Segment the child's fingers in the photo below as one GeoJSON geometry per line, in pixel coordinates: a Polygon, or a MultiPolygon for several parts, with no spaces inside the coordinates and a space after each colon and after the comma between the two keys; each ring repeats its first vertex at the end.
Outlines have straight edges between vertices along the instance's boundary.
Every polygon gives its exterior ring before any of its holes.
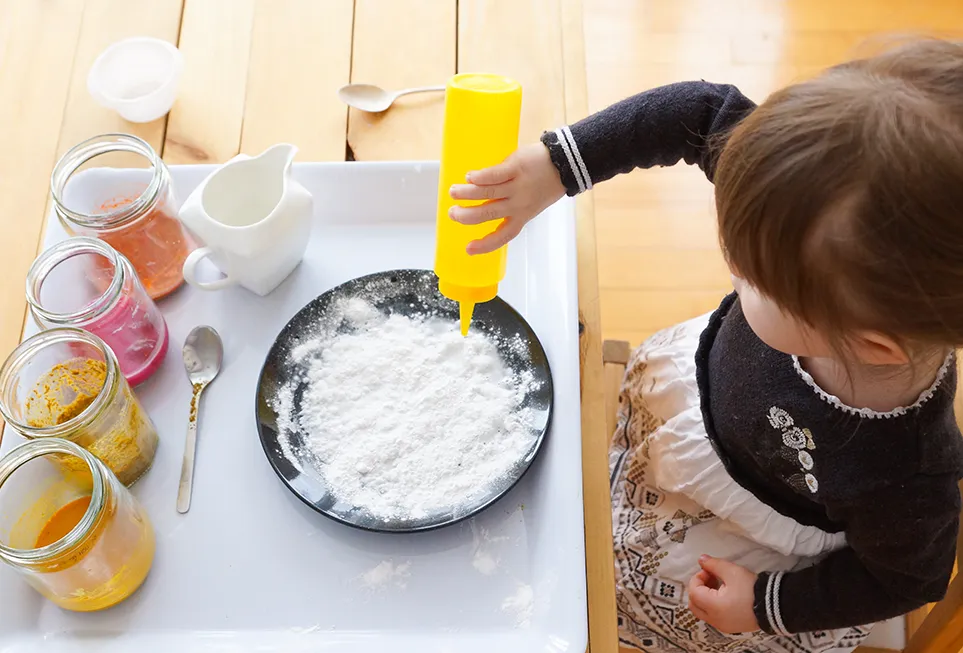
{"type": "Polygon", "coordinates": [[[690,600],[689,606],[688,607],[691,613],[699,619],[704,622],[709,622],[710,618],[707,612],[703,610],[696,605],[690,600]]]}
{"type": "Polygon", "coordinates": [[[704,555],[699,558],[699,563],[702,569],[714,576],[723,584],[725,584],[743,569],[739,566],[726,560],[704,555]]]}
{"type": "Polygon", "coordinates": [[[510,211],[503,200],[494,200],[483,204],[469,207],[452,206],[449,211],[449,217],[458,222],[464,224],[480,224],[500,219],[508,216],[510,211]]]}
{"type": "Polygon", "coordinates": [[[471,184],[460,184],[451,186],[450,191],[450,195],[453,199],[462,200],[490,200],[503,199],[509,196],[511,188],[509,183],[483,186],[471,184]]]}
{"type": "Polygon", "coordinates": [[[482,170],[469,172],[466,180],[471,184],[483,186],[488,185],[501,184],[516,178],[518,171],[518,167],[512,159],[482,170]]]}
{"type": "Polygon", "coordinates": [[[718,591],[712,589],[707,586],[690,582],[689,594],[690,602],[693,605],[704,611],[709,612],[715,607],[718,601],[718,591]]]}
{"type": "Polygon", "coordinates": [[[720,589],[721,583],[718,579],[709,572],[705,570],[700,570],[695,576],[699,581],[702,584],[716,590],[720,589]]]}
{"type": "Polygon", "coordinates": [[[491,252],[505,245],[517,236],[520,232],[524,224],[520,221],[508,219],[504,222],[491,234],[479,240],[473,241],[468,245],[467,252],[471,255],[476,255],[491,252]]]}

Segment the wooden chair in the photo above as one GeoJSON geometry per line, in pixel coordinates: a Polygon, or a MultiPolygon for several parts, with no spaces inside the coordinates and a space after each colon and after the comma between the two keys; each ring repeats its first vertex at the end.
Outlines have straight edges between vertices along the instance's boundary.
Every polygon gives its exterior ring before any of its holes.
{"type": "MultiPolygon", "coordinates": [[[[945,598],[941,602],[917,610],[905,616],[905,645],[901,648],[876,648],[867,646],[859,647],[855,653],[892,653],[897,650],[906,653],[963,653],[963,575],[955,573],[945,598]]],[[[619,400],[620,385],[631,353],[630,343],[622,341],[604,341],[603,346],[603,357],[605,381],[605,402],[607,431],[610,435],[615,430],[619,400]]],[[[956,416],[963,426],[963,383],[956,397],[956,416]]],[[[963,566],[963,530],[961,530],[957,553],[957,568],[963,566]]]]}

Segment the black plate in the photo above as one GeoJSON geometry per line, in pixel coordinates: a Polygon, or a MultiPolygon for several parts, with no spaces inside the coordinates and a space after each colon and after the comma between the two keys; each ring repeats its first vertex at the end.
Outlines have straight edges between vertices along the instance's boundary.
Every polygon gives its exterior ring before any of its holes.
{"type": "MultiPolygon", "coordinates": [[[[265,361],[257,384],[256,413],[259,436],[267,458],[283,483],[298,497],[315,510],[339,522],[362,529],[380,532],[415,532],[446,526],[471,517],[495,502],[510,490],[526,472],[541,448],[551,419],[553,396],[552,377],[545,352],[534,331],[514,309],[499,298],[476,306],[471,329],[492,335],[503,361],[515,372],[529,371],[535,379],[523,405],[533,411],[533,430],[538,435],[529,451],[504,478],[492,484],[489,492],[466,505],[414,520],[385,520],[338,499],[327,488],[322,473],[306,454],[296,454],[298,467],[284,455],[280,439],[288,436],[280,434],[274,404],[278,391],[290,382],[295,383],[294,408],[300,412],[300,399],[307,385],[302,380],[303,366],[291,360],[290,352],[306,334],[315,334],[328,317],[330,334],[347,331],[347,324],[330,325],[333,301],[357,296],[368,301],[387,314],[420,315],[428,314],[458,322],[458,305],[442,296],[437,289],[437,277],[429,270],[398,270],[370,275],[349,281],[317,297],[297,313],[280,332],[265,361]]],[[[302,451],[304,433],[293,433],[294,451],[302,451]]]]}

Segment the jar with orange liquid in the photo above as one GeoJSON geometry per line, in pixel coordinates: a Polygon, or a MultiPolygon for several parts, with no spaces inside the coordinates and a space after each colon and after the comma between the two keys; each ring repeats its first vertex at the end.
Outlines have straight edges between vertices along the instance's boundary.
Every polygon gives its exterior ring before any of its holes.
{"type": "Polygon", "coordinates": [[[108,608],[126,599],[142,585],[152,566],[155,548],[154,532],[144,509],[103,463],[78,445],[61,438],[27,442],[9,451],[0,461],[0,560],[17,570],[30,585],[53,603],[67,610],[88,612],[108,608]],[[48,464],[65,458],[77,461],[75,465],[48,464]]]}
{"type": "Polygon", "coordinates": [[[195,246],[191,238],[177,217],[177,203],[169,170],[151,146],[140,138],[126,134],[106,134],[88,139],[69,150],[56,165],[51,177],[51,190],[56,214],[69,234],[95,237],[105,241],[130,261],[151,298],[157,299],[170,293],[183,284],[183,263],[195,246]]]}

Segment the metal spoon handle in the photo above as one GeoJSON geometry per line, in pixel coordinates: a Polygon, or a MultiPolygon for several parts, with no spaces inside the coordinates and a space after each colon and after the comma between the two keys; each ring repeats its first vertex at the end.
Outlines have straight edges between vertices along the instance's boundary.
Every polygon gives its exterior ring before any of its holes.
{"type": "Polygon", "coordinates": [[[420,87],[402,90],[396,93],[395,98],[410,94],[430,92],[446,91],[446,86],[442,85],[440,86],[434,86],[420,87]]]}
{"type": "Polygon", "coordinates": [[[194,393],[192,399],[182,467],[177,499],[177,511],[182,514],[189,511],[191,503],[197,433],[197,424],[200,400],[202,392],[205,386],[199,384],[194,386],[194,393]]]}

